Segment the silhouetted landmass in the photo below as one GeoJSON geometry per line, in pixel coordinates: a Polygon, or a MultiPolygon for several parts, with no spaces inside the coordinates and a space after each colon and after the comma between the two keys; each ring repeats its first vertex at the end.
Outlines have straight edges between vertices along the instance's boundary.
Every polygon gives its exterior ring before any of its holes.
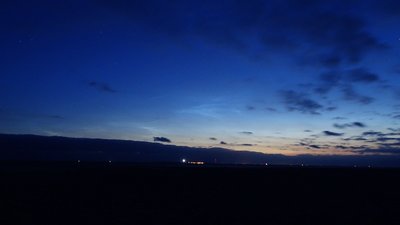
{"type": "Polygon", "coordinates": [[[227,224],[232,225],[255,224],[278,225],[340,225],[344,224],[359,225],[384,225],[398,224],[400,212],[398,205],[400,201],[400,169],[348,168],[271,167],[199,167],[180,164],[172,165],[149,164],[143,165],[116,165],[104,163],[61,163],[57,162],[37,163],[15,163],[7,162],[1,164],[0,207],[1,211],[0,224],[22,224],[60,225],[93,224],[99,225],[122,224],[199,224],[204,225],[227,224]]]}
{"type": "Polygon", "coordinates": [[[400,195],[400,169],[364,167],[340,167],[241,165],[236,163],[259,163],[267,161],[279,164],[294,164],[304,161],[337,165],[344,165],[355,162],[364,163],[372,159],[384,165],[397,165],[398,159],[395,155],[389,159],[382,156],[346,157],[332,156],[328,157],[306,156],[291,157],[280,155],[272,155],[243,151],[239,152],[218,148],[207,149],[183,147],[144,142],[94,139],[37,136],[31,135],[0,135],[1,160],[0,165],[0,209],[2,213],[0,224],[37,224],[46,225],[105,224],[200,224],[204,225],[223,224],[233,225],[258,223],[276,225],[316,224],[335,225],[350,224],[355,225],[382,224],[389,225],[398,223],[400,195]],[[230,163],[224,164],[191,165],[179,162],[183,157],[195,161],[230,163]]]}
{"type": "Polygon", "coordinates": [[[32,135],[12,135],[2,134],[0,137],[0,160],[17,160],[40,161],[52,160],[63,161],[102,161],[148,163],[164,162],[169,163],[174,163],[179,162],[184,158],[193,161],[202,161],[206,163],[231,164],[248,164],[293,165],[351,166],[355,165],[367,167],[369,166],[376,167],[380,166],[389,167],[400,167],[400,154],[386,155],[332,156],[316,156],[310,155],[288,156],[277,154],[267,154],[245,151],[236,151],[219,148],[195,148],[146,142],[80,138],[52,137],[32,135]]]}

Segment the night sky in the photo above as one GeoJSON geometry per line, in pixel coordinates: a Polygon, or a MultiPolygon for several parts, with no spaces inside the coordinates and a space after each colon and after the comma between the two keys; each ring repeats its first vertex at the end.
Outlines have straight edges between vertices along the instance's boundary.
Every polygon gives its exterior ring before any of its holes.
{"type": "Polygon", "coordinates": [[[289,0],[262,1],[258,0],[156,0],[130,1],[126,0],[26,1],[17,0],[0,2],[1,31],[0,36],[0,133],[52,135],[72,137],[88,137],[145,141],[187,146],[216,147],[288,155],[311,154],[400,154],[400,2],[395,0],[349,0],[345,1],[289,0]]]}

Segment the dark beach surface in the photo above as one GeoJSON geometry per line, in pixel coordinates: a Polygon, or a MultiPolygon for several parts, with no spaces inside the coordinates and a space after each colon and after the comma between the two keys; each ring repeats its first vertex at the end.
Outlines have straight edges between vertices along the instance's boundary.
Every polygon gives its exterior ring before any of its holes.
{"type": "Polygon", "coordinates": [[[8,161],[0,163],[0,205],[2,214],[0,224],[35,224],[39,225],[74,224],[260,224],[398,224],[400,220],[400,169],[366,168],[256,166],[234,166],[163,164],[130,164],[102,162],[95,163],[83,162],[16,162],[8,161]]]}

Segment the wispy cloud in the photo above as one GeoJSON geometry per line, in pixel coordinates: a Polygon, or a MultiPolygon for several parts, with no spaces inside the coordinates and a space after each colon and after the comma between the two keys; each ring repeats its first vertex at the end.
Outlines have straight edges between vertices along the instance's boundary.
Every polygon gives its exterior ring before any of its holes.
{"type": "Polygon", "coordinates": [[[88,84],[89,86],[94,88],[98,90],[99,91],[109,93],[116,93],[117,91],[108,84],[103,82],[94,81],[90,81],[88,84]]]}
{"type": "Polygon", "coordinates": [[[342,117],[338,116],[339,117],[334,117],[331,119],[336,120],[346,120],[347,118],[346,117],[342,117]]]}
{"type": "Polygon", "coordinates": [[[364,104],[368,104],[375,100],[371,97],[363,95],[357,92],[354,87],[355,85],[359,85],[376,83],[381,82],[380,77],[375,73],[371,72],[365,68],[360,67],[355,69],[349,70],[337,70],[337,69],[322,73],[318,78],[320,83],[314,88],[314,92],[319,94],[324,95],[328,94],[331,90],[337,89],[342,92],[344,100],[358,102],[364,104]]]}
{"type": "Polygon", "coordinates": [[[380,79],[378,75],[369,71],[364,68],[356,68],[358,69],[354,69],[347,72],[347,76],[344,78],[351,82],[367,83],[371,83],[378,82],[380,79]]]}
{"type": "Polygon", "coordinates": [[[225,116],[230,113],[235,114],[236,114],[240,111],[230,107],[225,103],[207,103],[205,104],[201,104],[185,108],[177,111],[177,113],[180,113],[197,115],[205,117],[214,118],[220,118],[225,116]]]}
{"type": "Polygon", "coordinates": [[[333,2],[315,1],[300,2],[294,1],[254,1],[250,2],[242,1],[221,2],[217,1],[203,1],[195,0],[190,2],[181,0],[165,2],[158,0],[151,0],[144,2],[140,2],[124,0],[118,0],[105,3],[108,9],[112,9],[124,14],[135,23],[144,25],[148,29],[170,38],[181,41],[183,37],[194,36],[224,47],[234,49],[244,54],[251,56],[256,54],[253,49],[254,41],[265,49],[261,54],[270,54],[276,51],[290,52],[299,61],[315,64],[329,68],[337,67],[341,65],[354,65],[364,59],[365,55],[371,52],[388,48],[385,44],[381,43],[366,27],[367,21],[359,15],[347,13],[359,5],[352,3],[341,4],[333,2]],[[339,7],[344,10],[335,10],[339,7]],[[290,21],[286,15],[290,15],[290,21]],[[250,36],[253,41],[249,42],[250,36]]]}
{"type": "Polygon", "coordinates": [[[360,128],[364,128],[367,126],[364,123],[360,122],[354,122],[352,123],[348,123],[340,124],[336,123],[333,125],[335,128],[342,129],[356,127],[360,128]]]}
{"type": "Polygon", "coordinates": [[[367,96],[362,95],[358,93],[354,90],[353,86],[349,85],[347,85],[342,87],[343,96],[345,100],[357,102],[363,104],[369,104],[374,101],[374,98],[367,96]]]}
{"type": "Polygon", "coordinates": [[[277,110],[274,108],[270,107],[266,107],[265,110],[272,112],[276,112],[277,110]]]}
{"type": "Polygon", "coordinates": [[[280,92],[286,106],[289,111],[297,111],[308,114],[320,114],[319,111],[323,109],[323,106],[314,100],[310,98],[306,97],[306,94],[297,92],[290,90],[288,91],[284,91],[280,92]]]}

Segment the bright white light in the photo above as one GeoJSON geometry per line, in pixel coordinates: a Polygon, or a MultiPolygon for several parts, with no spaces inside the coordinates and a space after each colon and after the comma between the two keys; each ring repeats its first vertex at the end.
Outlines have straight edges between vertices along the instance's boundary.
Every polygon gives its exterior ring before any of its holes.
{"type": "Polygon", "coordinates": [[[111,163],[113,161],[110,160],[107,162],[111,163]]]}
{"type": "Polygon", "coordinates": [[[182,163],[186,163],[186,159],[182,159],[182,163]]]}
{"type": "Polygon", "coordinates": [[[265,163],[265,166],[268,166],[268,163],[265,163]]]}

